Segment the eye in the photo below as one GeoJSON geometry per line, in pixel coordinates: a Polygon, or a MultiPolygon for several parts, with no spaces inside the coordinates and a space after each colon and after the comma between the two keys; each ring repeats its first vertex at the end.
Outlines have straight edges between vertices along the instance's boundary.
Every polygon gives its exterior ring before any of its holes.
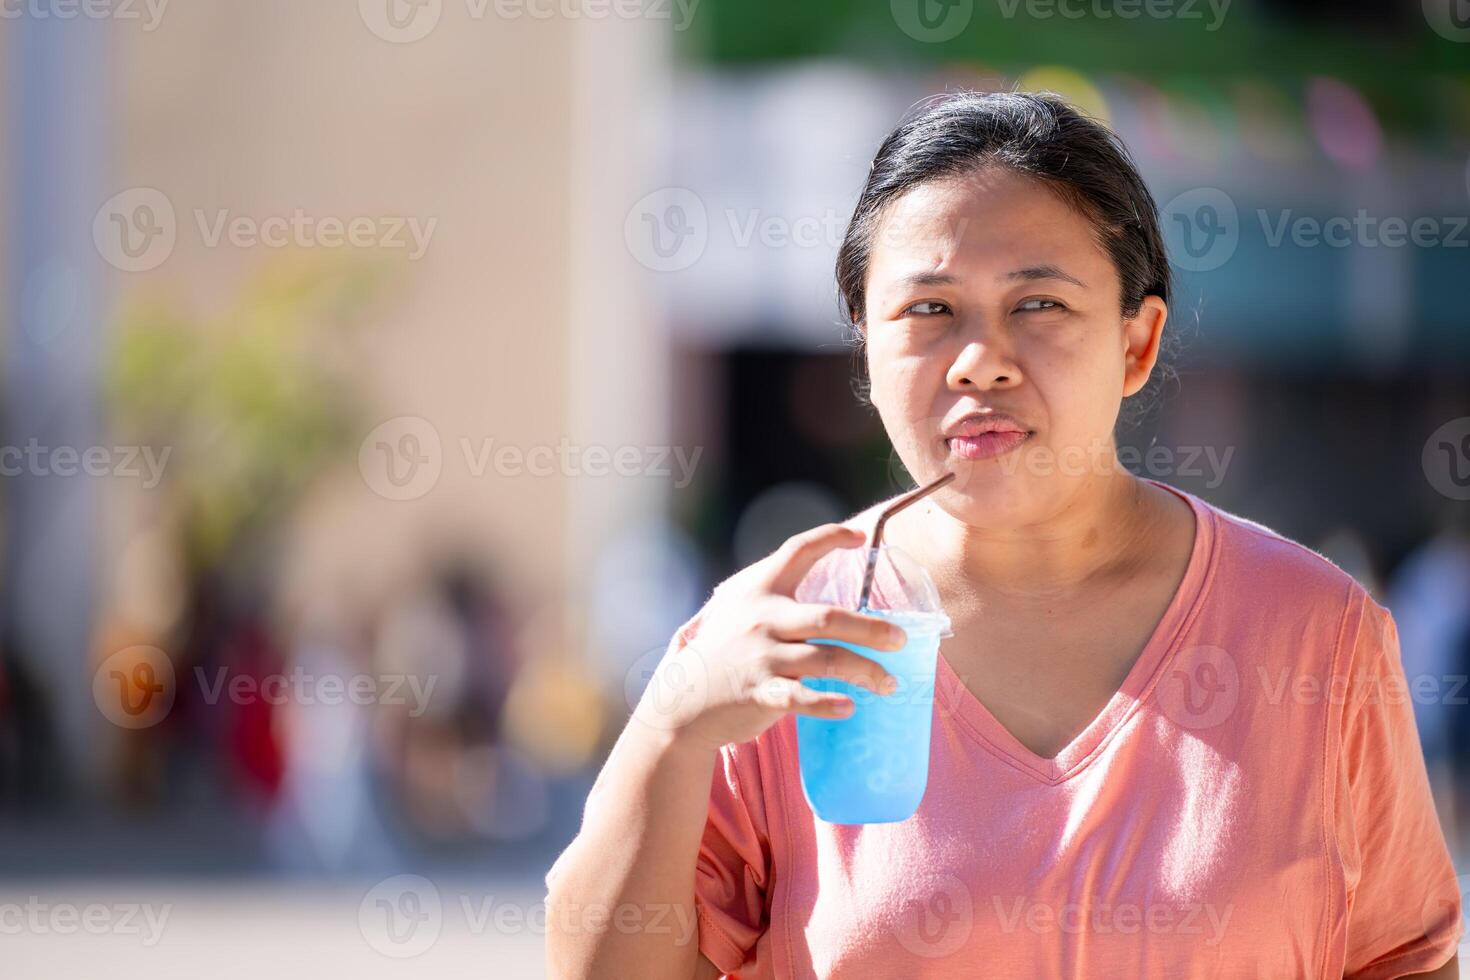
{"type": "Polygon", "coordinates": [[[1059,301],[1043,298],[1032,298],[1022,302],[1016,309],[1021,312],[1033,312],[1066,309],[1059,301]]]}
{"type": "Polygon", "coordinates": [[[921,316],[934,315],[950,311],[948,305],[939,301],[918,301],[905,308],[903,312],[907,314],[913,313],[921,316]]]}

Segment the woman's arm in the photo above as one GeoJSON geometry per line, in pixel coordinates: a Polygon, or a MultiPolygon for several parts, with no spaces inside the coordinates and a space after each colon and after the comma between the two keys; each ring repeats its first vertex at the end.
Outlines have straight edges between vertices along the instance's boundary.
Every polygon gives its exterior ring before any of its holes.
{"type": "Polygon", "coordinates": [[[864,541],[863,532],[833,523],[793,537],[776,552],[723,583],[686,630],[698,625],[697,635],[683,647],[684,629],[665,655],[590,793],[580,833],[556,863],[547,881],[547,957],[552,977],[636,977],[651,980],[690,980],[702,968],[694,891],[717,763],[722,746],[750,741],[791,711],[823,718],[847,717],[854,707],[850,697],[803,686],[800,677],[830,675],[876,691],[892,680],[877,662],[840,647],[806,642],[809,637],[823,637],[881,649],[901,649],[905,641],[902,630],[880,618],[824,605],[795,602],[795,589],[820,557],[836,547],[855,547],[864,541]]]}
{"type": "Polygon", "coordinates": [[[1412,975],[1421,978],[1429,978],[1429,980],[1459,980],[1460,974],[1457,952],[1440,968],[1432,972],[1412,975]]]}
{"type": "Polygon", "coordinates": [[[716,751],[678,741],[669,734],[633,721],[621,734],[588,800],[583,829],[560,860],[556,878],[549,885],[547,904],[547,953],[551,977],[646,977],[650,980],[691,980],[699,958],[694,901],[695,866],[707,812],[716,751]]]}

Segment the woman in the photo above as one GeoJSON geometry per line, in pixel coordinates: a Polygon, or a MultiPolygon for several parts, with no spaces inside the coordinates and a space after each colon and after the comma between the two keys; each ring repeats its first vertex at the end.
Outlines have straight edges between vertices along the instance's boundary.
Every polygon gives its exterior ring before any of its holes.
{"type": "Polygon", "coordinates": [[[916,815],[900,823],[846,826],[817,821],[800,791],[793,713],[840,719],[851,701],[803,686],[799,677],[830,673],[883,692],[887,676],[874,661],[808,639],[821,636],[891,650],[903,635],[879,618],[792,599],[799,581],[832,548],[859,546],[880,507],[794,537],[774,554],[728,578],[678,634],[589,796],[581,832],[548,874],[548,956],[556,977],[1341,977],[1456,976],[1461,896],[1428,789],[1391,617],[1349,577],[1307,548],[1118,465],[1112,433],[1123,401],[1149,382],[1163,340],[1171,282],[1153,200],[1117,137],[1053,96],[1015,93],[949,96],[920,107],[879,148],[838,258],[838,286],[865,353],[873,402],[903,463],[922,485],[949,471],[958,479],[891,520],[884,535],[931,571],[954,629],[941,647],[928,791],[916,815]]]}

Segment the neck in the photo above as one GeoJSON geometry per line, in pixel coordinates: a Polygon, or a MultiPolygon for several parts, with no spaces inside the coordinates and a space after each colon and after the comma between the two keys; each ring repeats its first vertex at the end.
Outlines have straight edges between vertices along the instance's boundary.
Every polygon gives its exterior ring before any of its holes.
{"type": "Polygon", "coordinates": [[[1055,598],[1136,567],[1150,551],[1144,544],[1163,518],[1156,489],[1117,466],[1111,472],[1094,477],[1081,486],[1056,511],[1032,523],[1006,527],[979,527],[967,524],[929,500],[894,518],[894,524],[908,517],[903,533],[906,546],[928,567],[942,593],[957,598],[973,595],[1055,598]]]}

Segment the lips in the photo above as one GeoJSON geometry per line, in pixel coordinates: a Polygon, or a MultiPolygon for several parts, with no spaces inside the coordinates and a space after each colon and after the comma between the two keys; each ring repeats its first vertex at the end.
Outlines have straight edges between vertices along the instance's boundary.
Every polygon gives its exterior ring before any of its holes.
{"type": "Polygon", "coordinates": [[[947,429],[945,441],[950,453],[958,457],[970,460],[984,460],[1003,455],[1015,449],[1030,437],[1031,432],[1021,425],[1013,418],[1003,413],[976,414],[962,419],[947,429]]]}
{"type": "Polygon", "coordinates": [[[989,432],[974,436],[956,436],[945,441],[953,455],[970,460],[984,460],[1003,455],[1015,449],[1028,438],[1028,433],[1009,430],[989,432]]]}

